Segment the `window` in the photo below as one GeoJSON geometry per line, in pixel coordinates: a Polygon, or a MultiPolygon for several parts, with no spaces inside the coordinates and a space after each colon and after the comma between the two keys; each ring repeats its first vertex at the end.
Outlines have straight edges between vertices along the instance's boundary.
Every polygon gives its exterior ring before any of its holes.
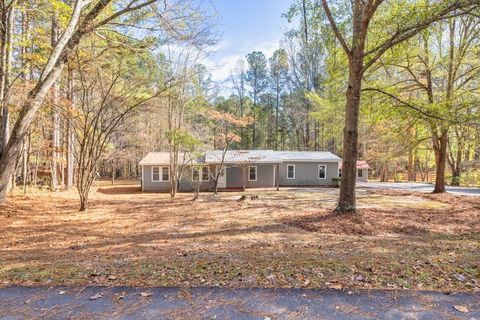
{"type": "Polygon", "coordinates": [[[152,167],[152,181],[160,181],[160,167],[152,167]]]}
{"type": "Polygon", "coordinates": [[[195,181],[200,181],[199,169],[195,167],[193,168],[192,169],[192,180],[195,181]]]}
{"type": "Polygon", "coordinates": [[[202,181],[209,181],[209,168],[207,167],[202,167],[202,181]]]}
{"type": "Polygon", "coordinates": [[[252,181],[257,181],[257,166],[249,166],[249,179],[247,180],[252,181]]]}
{"type": "Polygon", "coordinates": [[[318,179],[326,179],[326,165],[319,165],[318,170],[318,179]]]}
{"type": "Polygon", "coordinates": [[[162,167],[162,181],[170,181],[170,168],[168,167],[162,167]]]}
{"type": "Polygon", "coordinates": [[[295,165],[291,164],[287,165],[287,179],[295,179],[295,165]]]}
{"type": "Polygon", "coordinates": [[[168,167],[164,167],[154,166],[156,167],[152,167],[152,181],[155,182],[166,182],[170,180],[170,168],[168,167]]]}
{"type": "Polygon", "coordinates": [[[364,170],[361,169],[357,170],[357,176],[360,178],[364,177],[363,176],[363,171],[364,170]]]}
{"type": "Polygon", "coordinates": [[[192,170],[192,180],[195,181],[209,181],[209,168],[207,167],[193,167],[192,170]]]}

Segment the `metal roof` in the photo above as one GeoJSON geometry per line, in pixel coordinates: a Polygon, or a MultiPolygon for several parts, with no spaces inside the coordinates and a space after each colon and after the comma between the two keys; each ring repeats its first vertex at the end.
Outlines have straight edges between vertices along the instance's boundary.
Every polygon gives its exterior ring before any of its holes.
{"type": "Polygon", "coordinates": [[[341,158],[328,151],[277,151],[278,155],[283,162],[295,161],[302,162],[338,162],[342,160],[341,158]]]}
{"type": "Polygon", "coordinates": [[[464,168],[474,168],[480,169],[480,160],[475,160],[471,161],[465,161],[461,162],[460,166],[464,168]]]}
{"type": "MultiPolygon", "coordinates": [[[[368,169],[370,168],[369,164],[366,161],[360,160],[359,159],[356,163],[356,168],[359,169],[368,169]]],[[[339,162],[339,168],[342,168],[343,164],[343,162],[339,162]]]]}
{"type": "MultiPolygon", "coordinates": [[[[256,163],[271,163],[294,162],[340,162],[342,159],[330,152],[322,151],[284,151],[262,150],[228,150],[226,153],[224,163],[229,164],[256,163]]],[[[170,152],[150,152],[140,161],[140,165],[170,165],[170,152]]],[[[195,163],[218,164],[222,162],[222,150],[214,150],[206,152],[204,157],[198,158],[193,161],[195,163]]],[[[183,153],[179,153],[179,164],[184,163],[183,153]]],[[[185,162],[192,162],[187,159],[185,162]]]]}
{"type": "MultiPolygon", "coordinates": [[[[236,164],[245,163],[281,163],[282,161],[279,157],[277,152],[270,150],[228,150],[225,155],[224,163],[236,164]]],[[[212,151],[207,151],[205,157],[205,162],[208,163],[213,163],[213,164],[222,162],[222,150],[214,150],[212,151]]]]}
{"type": "MultiPolygon", "coordinates": [[[[170,165],[170,152],[150,152],[138,163],[141,165],[170,165]]],[[[178,156],[178,160],[179,164],[186,163],[184,162],[195,163],[202,163],[204,159],[200,158],[199,158],[192,160],[187,156],[186,158],[182,152],[180,152],[178,156]]]]}

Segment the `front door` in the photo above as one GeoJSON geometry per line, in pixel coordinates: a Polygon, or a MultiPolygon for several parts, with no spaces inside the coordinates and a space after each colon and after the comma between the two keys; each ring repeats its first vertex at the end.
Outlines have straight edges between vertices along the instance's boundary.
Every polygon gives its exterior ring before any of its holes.
{"type": "MultiPolygon", "coordinates": [[[[227,187],[227,179],[226,168],[224,167],[222,167],[218,178],[218,188],[219,188],[223,189],[227,187]]],[[[218,167],[217,168],[218,170],[218,167]]]]}

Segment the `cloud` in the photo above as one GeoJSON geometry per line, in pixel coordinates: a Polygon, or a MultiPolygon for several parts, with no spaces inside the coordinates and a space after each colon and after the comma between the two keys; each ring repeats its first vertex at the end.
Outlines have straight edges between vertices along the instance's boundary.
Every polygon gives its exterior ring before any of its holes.
{"type": "Polygon", "coordinates": [[[244,60],[247,54],[253,51],[261,51],[266,55],[267,59],[273,55],[274,51],[279,48],[279,39],[275,40],[270,40],[255,44],[251,43],[247,43],[239,47],[231,49],[236,45],[226,41],[219,44],[214,53],[203,61],[204,63],[210,71],[212,75],[212,79],[219,82],[227,80],[237,64],[238,60],[244,60]]]}

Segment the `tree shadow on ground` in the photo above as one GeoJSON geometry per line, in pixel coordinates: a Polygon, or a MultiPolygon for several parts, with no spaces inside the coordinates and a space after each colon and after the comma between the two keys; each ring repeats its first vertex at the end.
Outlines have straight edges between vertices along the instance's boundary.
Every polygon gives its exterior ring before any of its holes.
{"type": "Polygon", "coordinates": [[[111,195],[126,194],[137,194],[142,193],[141,187],[139,186],[119,186],[117,187],[100,188],[96,191],[103,194],[111,195]]]}

